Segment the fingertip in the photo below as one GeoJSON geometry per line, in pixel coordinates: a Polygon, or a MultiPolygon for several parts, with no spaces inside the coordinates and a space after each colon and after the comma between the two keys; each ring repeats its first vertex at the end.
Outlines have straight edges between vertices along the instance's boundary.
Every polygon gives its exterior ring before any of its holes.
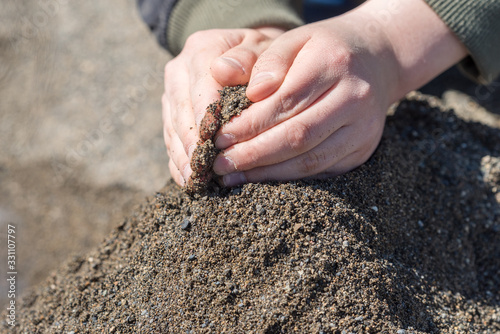
{"type": "Polygon", "coordinates": [[[172,160],[173,159],[170,159],[169,164],[170,175],[172,178],[179,186],[184,187],[185,183],[185,181],[181,174],[179,170],[175,165],[172,160]]]}
{"type": "Polygon", "coordinates": [[[278,89],[280,83],[277,78],[275,74],[271,72],[261,72],[252,77],[249,83],[248,87],[246,91],[247,97],[253,102],[257,102],[269,96],[273,93],[278,89]]]}
{"type": "Polygon", "coordinates": [[[193,172],[191,168],[190,163],[189,163],[185,165],[181,173],[181,175],[184,180],[188,180],[193,172]]]}
{"type": "Polygon", "coordinates": [[[242,172],[238,172],[234,173],[228,174],[222,177],[223,184],[227,187],[233,187],[239,185],[241,185],[247,183],[247,179],[244,173],[242,172]]]}
{"type": "Polygon", "coordinates": [[[244,67],[239,60],[235,59],[236,58],[222,56],[222,57],[217,58],[218,62],[222,62],[221,66],[222,65],[237,72],[238,74],[245,75],[246,71],[244,67]]]}
{"type": "Polygon", "coordinates": [[[216,148],[223,150],[233,145],[237,142],[236,139],[236,138],[233,134],[227,133],[229,134],[223,134],[217,137],[215,141],[215,144],[216,148]]]}
{"type": "Polygon", "coordinates": [[[236,170],[235,164],[229,156],[219,155],[218,155],[215,160],[213,166],[213,168],[214,172],[218,175],[226,175],[232,173],[236,170]]]}
{"type": "Polygon", "coordinates": [[[230,86],[244,83],[244,82],[248,81],[249,74],[246,68],[240,60],[235,57],[222,56],[215,59],[214,60],[211,65],[211,72],[213,77],[217,82],[223,86],[230,86]]]}
{"type": "Polygon", "coordinates": [[[187,155],[188,153],[188,158],[191,159],[194,152],[196,148],[196,146],[197,145],[193,144],[188,147],[187,155]]]}

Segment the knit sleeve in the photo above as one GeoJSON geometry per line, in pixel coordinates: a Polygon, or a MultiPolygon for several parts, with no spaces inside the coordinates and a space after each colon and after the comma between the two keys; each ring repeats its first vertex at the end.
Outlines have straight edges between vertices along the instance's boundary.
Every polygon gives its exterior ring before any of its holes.
{"type": "Polygon", "coordinates": [[[248,28],[269,25],[277,26],[287,29],[294,28],[303,24],[300,14],[299,5],[300,1],[293,0],[184,0],[178,1],[175,5],[172,10],[166,31],[167,49],[174,54],[178,54],[181,51],[186,40],[191,34],[197,31],[218,28],[248,28]]]}
{"type": "Polygon", "coordinates": [[[425,0],[430,7],[435,11],[463,43],[468,50],[470,56],[465,59],[460,63],[460,67],[470,76],[482,84],[486,84],[496,79],[500,73],[500,0],[425,0]]]}
{"type": "Polygon", "coordinates": [[[173,7],[177,2],[177,0],[137,0],[137,5],[141,16],[144,21],[148,26],[155,36],[158,42],[162,47],[167,48],[166,32],[173,7]]]}

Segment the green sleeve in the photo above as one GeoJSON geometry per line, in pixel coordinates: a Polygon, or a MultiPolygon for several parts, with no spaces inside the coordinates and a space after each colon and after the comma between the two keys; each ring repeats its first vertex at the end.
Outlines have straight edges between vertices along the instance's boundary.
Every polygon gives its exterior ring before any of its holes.
{"type": "Polygon", "coordinates": [[[430,7],[436,12],[463,43],[468,50],[470,56],[465,59],[460,63],[460,67],[471,77],[482,84],[486,84],[496,79],[500,73],[500,0],[425,0],[430,7]]]}
{"type": "Polygon", "coordinates": [[[279,26],[289,30],[303,24],[302,20],[299,13],[299,1],[295,0],[184,0],[178,2],[173,8],[167,31],[168,48],[173,54],[177,54],[181,51],[186,40],[191,34],[197,31],[218,28],[248,28],[268,25],[279,26]]]}

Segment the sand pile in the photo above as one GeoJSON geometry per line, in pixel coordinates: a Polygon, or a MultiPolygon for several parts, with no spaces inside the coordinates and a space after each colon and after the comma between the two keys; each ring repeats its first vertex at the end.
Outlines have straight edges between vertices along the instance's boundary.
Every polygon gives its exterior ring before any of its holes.
{"type": "Polygon", "coordinates": [[[368,163],[348,174],[331,180],[245,186],[222,191],[218,194],[192,198],[170,183],[115,229],[95,252],[73,260],[24,298],[18,314],[18,332],[39,333],[293,333],[479,333],[500,332],[500,129],[463,120],[451,111],[444,110],[436,100],[415,96],[401,104],[388,119],[382,143],[368,163]]]}

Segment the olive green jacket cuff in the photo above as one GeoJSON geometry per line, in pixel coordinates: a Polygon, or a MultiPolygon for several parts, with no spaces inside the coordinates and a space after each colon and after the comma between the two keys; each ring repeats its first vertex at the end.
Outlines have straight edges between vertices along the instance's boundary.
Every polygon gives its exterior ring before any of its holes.
{"type": "Polygon", "coordinates": [[[177,2],[172,11],[171,17],[167,31],[167,37],[168,49],[174,54],[180,53],[187,38],[196,31],[219,28],[249,28],[269,25],[278,26],[287,29],[291,29],[304,24],[299,14],[298,1],[290,0],[185,0],[177,2]]]}
{"type": "Polygon", "coordinates": [[[500,0],[425,0],[428,4],[441,18],[456,35],[469,51],[469,56],[460,63],[460,67],[471,77],[482,84],[486,84],[496,79],[500,73],[500,0]]]}

